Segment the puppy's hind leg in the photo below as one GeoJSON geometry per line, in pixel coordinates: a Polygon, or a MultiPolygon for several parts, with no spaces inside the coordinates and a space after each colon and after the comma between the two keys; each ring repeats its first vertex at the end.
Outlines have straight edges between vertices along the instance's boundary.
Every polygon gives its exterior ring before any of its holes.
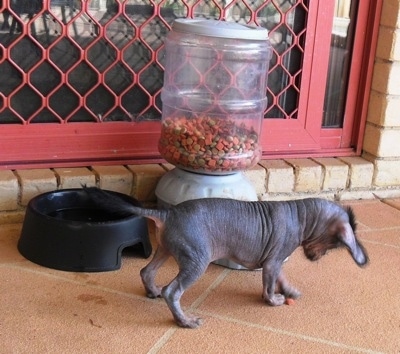
{"type": "Polygon", "coordinates": [[[176,322],[180,327],[191,328],[197,328],[201,323],[201,319],[193,316],[186,315],[183,311],[180,304],[180,300],[185,290],[198,280],[205,271],[207,269],[208,263],[199,264],[189,260],[187,260],[180,264],[180,270],[177,276],[173,279],[171,283],[164,287],[162,291],[162,295],[171,311],[176,322]]]}
{"type": "Polygon", "coordinates": [[[140,273],[143,284],[145,288],[147,297],[152,298],[161,297],[161,287],[156,286],[155,282],[155,278],[157,271],[165,262],[169,257],[170,253],[165,250],[162,246],[158,246],[158,247],[152,259],[148,265],[141,269],[140,273]]]}

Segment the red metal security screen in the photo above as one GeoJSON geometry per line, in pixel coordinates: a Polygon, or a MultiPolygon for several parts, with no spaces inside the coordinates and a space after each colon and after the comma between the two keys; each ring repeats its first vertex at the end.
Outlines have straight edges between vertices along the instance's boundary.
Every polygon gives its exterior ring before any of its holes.
{"type": "Polygon", "coordinates": [[[157,120],[160,114],[159,92],[162,85],[162,67],[157,57],[163,45],[162,40],[168,30],[168,24],[175,18],[171,9],[158,9],[160,16],[153,17],[154,7],[149,5],[135,5],[130,2],[120,3],[113,1],[83,1],[61,0],[50,1],[26,0],[11,0],[9,10],[3,10],[2,38],[1,87],[3,105],[0,117],[0,123],[17,123],[21,124],[46,123],[97,122],[111,120],[130,120],[139,116],[157,120]]]}
{"type": "Polygon", "coordinates": [[[268,28],[274,51],[270,66],[267,96],[269,105],[266,111],[262,144],[265,151],[291,151],[316,149],[320,147],[319,142],[323,105],[324,90],[328,69],[329,45],[320,45],[325,42],[329,43],[334,1],[284,0],[165,0],[159,1],[105,0],[1,0],[0,7],[0,163],[3,167],[21,166],[54,166],[58,164],[79,165],[100,162],[125,162],[137,159],[148,160],[158,158],[157,145],[162,105],[160,95],[163,82],[163,40],[175,18],[199,16],[259,25],[268,28]],[[310,107],[310,96],[315,102],[310,107]]]}
{"type": "MultiPolygon", "coordinates": [[[[161,113],[160,90],[162,86],[162,73],[163,39],[175,18],[184,15],[185,2],[169,1],[159,5],[136,4],[132,1],[83,1],[59,0],[44,2],[36,0],[11,0],[9,10],[3,10],[3,37],[1,42],[4,47],[2,66],[2,98],[8,101],[8,107],[2,107],[0,123],[80,122],[85,121],[129,120],[139,117],[158,119],[161,113]]],[[[268,28],[275,50],[271,63],[270,86],[267,94],[271,103],[266,113],[266,117],[296,117],[301,73],[301,64],[304,42],[305,27],[308,7],[301,1],[294,2],[286,0],[277,5],[270,1],[249,2],[252,6],[242,2],[232,2],[224,6],[210,2],[190,6],[188,13],[194,15],[214,13],[214,17],[243,22],[255,23],[268,28]]]]}

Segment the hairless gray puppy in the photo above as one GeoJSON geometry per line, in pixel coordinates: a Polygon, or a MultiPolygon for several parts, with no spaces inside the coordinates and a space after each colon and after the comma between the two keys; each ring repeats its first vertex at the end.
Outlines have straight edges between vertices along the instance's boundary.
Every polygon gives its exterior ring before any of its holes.
{"type": "Polygon", "coordinates": [[[263,297],[268,305],[277,306],[284,304],[285,299],[297,299],[301,294],[286,281],[281,269],[283,262],[297,247],[302,246],[306,257],[313,262],[319,259],[329,250],[340,247],[345,247],[359,266],[365,266],[368,262],[367,253],[355,234],[355,218],[352,210],[327,200],[315,198],[290,201],[258,202],[250,202],[216,198],[190,200],[164,210],[148,209],[135,206],[96,188],[85,188],[89,195],[101,206],[117,213],[139,215],[154,220],[157,228],[156,236],[158,247],[151,261],[140,273],[148,297],[154,298],[162,296],[168,305],[177,324],[182,327],[195,328],[201,324],[201,319],[184,314],[180,304],[181,297],[185,290],[198,280],[206,270],[210,262],[220,259],[229,259],[250,269],[262,268],[263,297]],[[177,276],[163,288],[156,286],[155,281],[156,272],[171,255],[180,267],[177,276]]]}

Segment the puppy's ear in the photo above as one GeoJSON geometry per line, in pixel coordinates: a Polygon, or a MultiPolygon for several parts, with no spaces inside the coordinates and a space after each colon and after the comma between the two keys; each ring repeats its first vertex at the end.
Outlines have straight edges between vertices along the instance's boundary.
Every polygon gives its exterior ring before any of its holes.
{"type": "Polygon", "coordinates": [[[367,264],[369,260],[365,249],[361,243],[357,239],[354,233],[352,228],[349,223],[347,223],[340,226],[339,229],[338,236],[340,240],[346,247],[348,249],[354,260],[359,266],[363,266],[367,264]]]}

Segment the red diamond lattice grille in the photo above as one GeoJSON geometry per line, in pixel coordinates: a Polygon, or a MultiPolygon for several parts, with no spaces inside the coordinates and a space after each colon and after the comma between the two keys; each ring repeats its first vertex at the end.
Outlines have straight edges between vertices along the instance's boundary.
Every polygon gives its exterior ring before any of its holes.
{"type": "Polygon", "coordinates": [[[161,115],[160,93],[163,75],[163,40],[175,18],[200,16],[261,25],[269,30],[274,52],[270,63],[267,118],[297,118],[298,103],[302,71],[301,67],[308,10],[307,1],[286,0],[262,1],[252,0],[244,1],[170,1],[79,0],[2,0],[0,4],[0,78],[0,124],[61,123],[146,120],[158,120],[161,115]]]}

